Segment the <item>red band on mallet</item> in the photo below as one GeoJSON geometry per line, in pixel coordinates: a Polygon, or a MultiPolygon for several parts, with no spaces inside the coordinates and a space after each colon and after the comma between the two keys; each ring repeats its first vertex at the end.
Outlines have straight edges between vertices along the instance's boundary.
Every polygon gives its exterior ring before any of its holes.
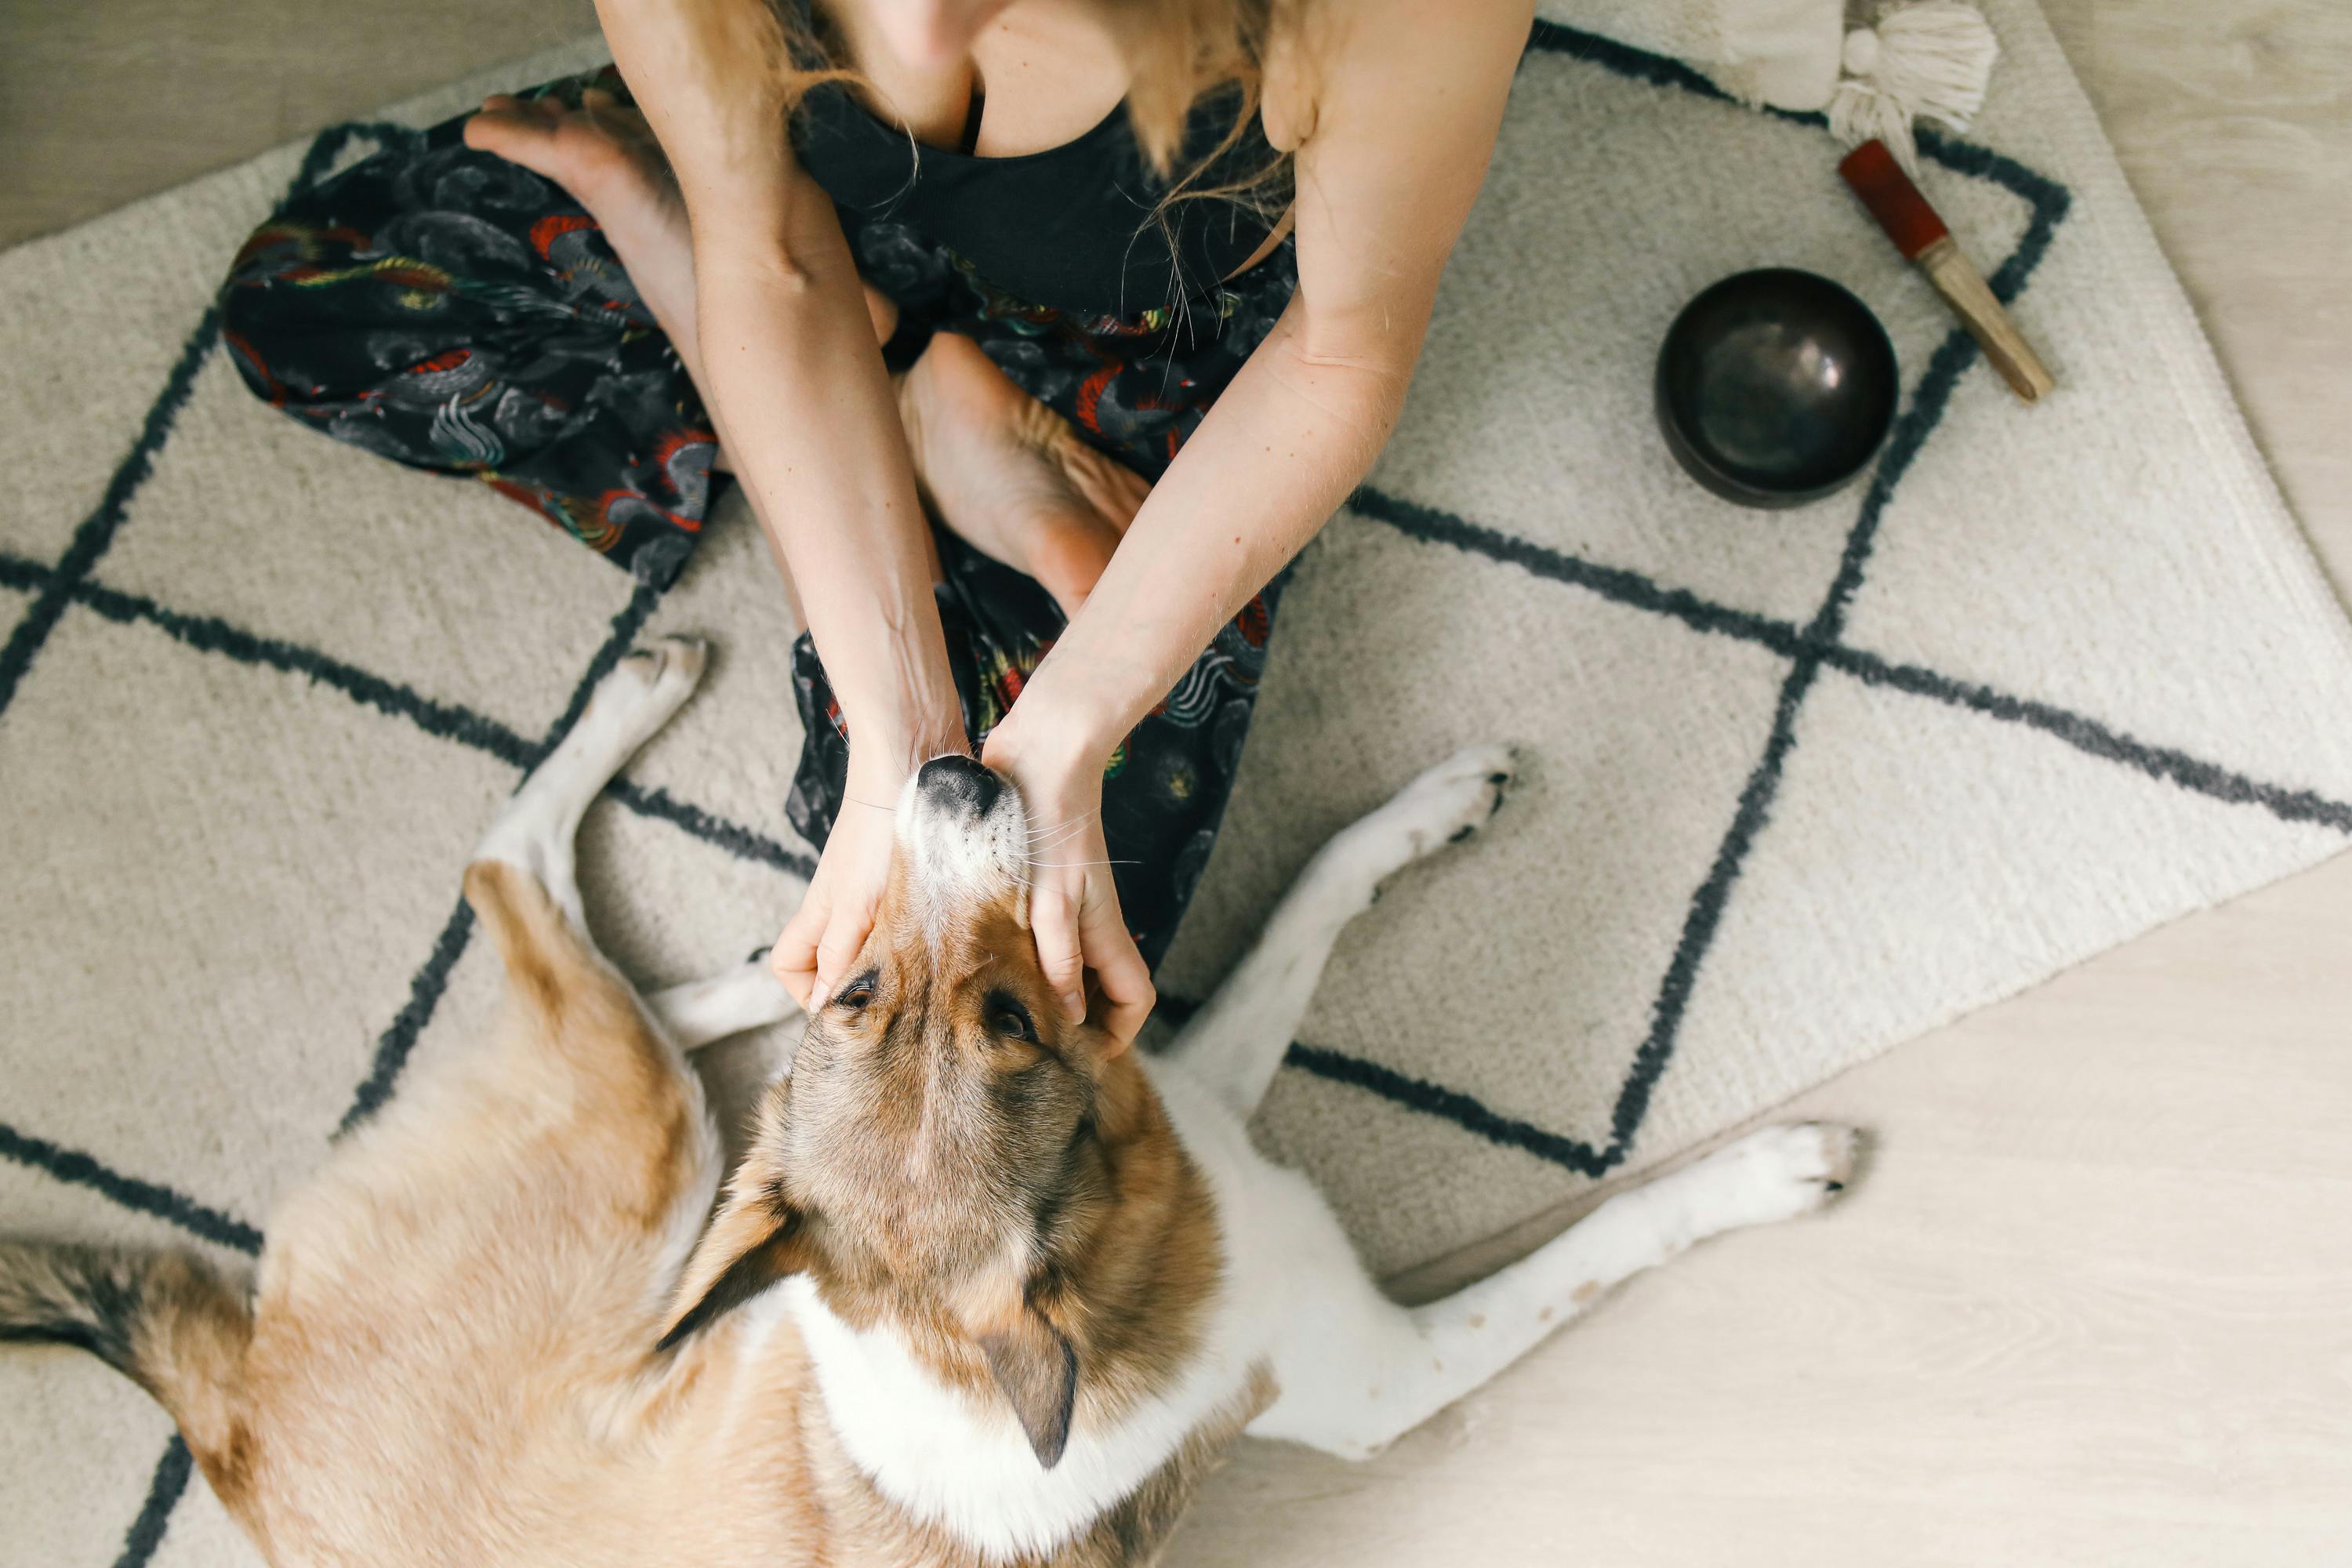
{"type": "Polygon", "coordinates": [[[1883,142],[1873,139],[1854,150],[1840,164],[1841,174],[1906,259],[1914,259],[1949,232],[1946,225],[1896,162],[1883,142]]]}

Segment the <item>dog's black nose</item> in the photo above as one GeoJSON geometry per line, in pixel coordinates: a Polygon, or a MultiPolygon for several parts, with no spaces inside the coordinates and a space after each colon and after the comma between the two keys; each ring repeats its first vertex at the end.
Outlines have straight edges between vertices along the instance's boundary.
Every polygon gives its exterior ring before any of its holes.
{"type": "Polygon", "coordinates": [[[961,755],[945,755],[925,763],[918,773],[918,790],[939,805],[960,805],[976,816],[985,815],[1002,791],[1002,782],[996,774],[975,759],[961,755]]]}

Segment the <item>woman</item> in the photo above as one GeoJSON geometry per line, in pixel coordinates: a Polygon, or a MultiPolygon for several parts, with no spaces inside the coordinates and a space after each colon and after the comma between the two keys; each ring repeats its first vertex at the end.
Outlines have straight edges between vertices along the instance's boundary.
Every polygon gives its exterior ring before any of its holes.
{"type": "Polygon", "coordinates": [[[807,630],[795,659],[808,742],[791,806],[795,825],[824,850],[814,881],[773,950],[778,973],[811,1009],[824,1005],[868,933],[888,858],[889,806],[912,768],[978,740],[1054,837],[1041,840],[1031,908],[1040,959],[1074,1019],[1092,972],[1106,1027],[1129,1041],[1153,1005],[1150,962],[1166,948],[1229,791],[1272,607],[1266,586],[1366,473],[1399,414],[1446,257],[1477,192],[1531,12],[1518,0],[600,0],[619,79],[509,99],[330,180],[254,237],[226,295],[230,341],[256,393],[342,437],[411,463],[483,477],[658,582],[673,573],[702,516],[716,437],[772,543],[807,630]]]}

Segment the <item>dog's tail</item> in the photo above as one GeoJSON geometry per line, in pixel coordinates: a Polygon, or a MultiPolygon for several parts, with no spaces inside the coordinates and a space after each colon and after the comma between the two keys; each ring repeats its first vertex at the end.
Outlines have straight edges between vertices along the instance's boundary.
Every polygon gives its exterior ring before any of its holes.
{"type": "Polygon", "coordinates": [[[88,1351],[138,1384],[173,1417],[209,1477],[242,1467],[238,1456],[247,1445],[241,1415],[243,1364],[253,1325],[244,1295],[202,1258],[185,1251],[147,1251],[0,1239],[0,1342],[61,1343],[88,1351]]]}

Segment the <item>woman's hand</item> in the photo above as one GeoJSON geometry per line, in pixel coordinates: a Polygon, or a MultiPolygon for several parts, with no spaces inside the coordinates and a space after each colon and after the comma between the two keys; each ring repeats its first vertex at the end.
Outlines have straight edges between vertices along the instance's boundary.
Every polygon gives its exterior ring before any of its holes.
{"type": "Polygon", "coordinates": [[[893,847],[894,810],[907,773],[905,768],[853,745],[845,788],[845,801],[803,900],[772,948],[771,969],[809,1015],[816,1013],[848,974],[870,931],[886,887],[893,847]]]}
{"type": "Polygon", "coordinates": [[[775,942],[769,959],[772,971],[807,1014],[818,1013],[870,933],[887,875],[892,844],[891,814],[846,804],[829,838],[802,902],[775,942]]]}
{"type": "Polygon", "coordinates": [[[1087,1016],[1086,972],[1091,971],[1103,1004],[1100,1024],[1121,1047],[1132,1043],[1157,1000],[1150,974],[1124,921],[1110,869],[1101,816],[1103,758],[1080,746],[1053,744],[1050,721],[1017,704],[990,736],[982,760],[1013,781],[1028,810],[1033,837],[1030,920],[1044,972],[1071,1023],[1087,1016]]]}

